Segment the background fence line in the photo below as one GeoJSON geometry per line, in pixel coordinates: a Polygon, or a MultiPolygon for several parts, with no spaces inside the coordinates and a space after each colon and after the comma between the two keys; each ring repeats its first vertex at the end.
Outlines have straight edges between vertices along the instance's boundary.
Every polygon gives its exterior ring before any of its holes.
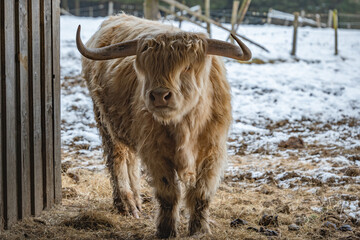
{"type": "MultiPolygon", "coordinates": [[[[67,8],[62,9],[62,14],[67,14],[67,12],[73,15],[80,16],[96,17],[101,16],[108,16],[109,11],[109,7],[113,6],[113,13],[115,14],[123,11],[129,14],[140,17],[144,17],[143,6],[138,4],[124,4],[114,1],[104,1],[99,4],[89,3],[86,1],[82,1],[79,0],[77,9],[75,4],[69,6],[70,2],[66,3],[67,8]]],[[[329,13],[307,13],[302,10],[299,19],[299,26],[307,26],[318,27],[319,21],[321,27],[326,27],[329,15],[329,13]],[[317,19],[319,15],[321,17],[317,19]]],[[[339,28],[355,28],[360,29],[360,14],[354,14],[342,13],[338,13],[339,19],[339,28]]],[[[243,22],[245,24],[264,24],[269,23],[269,12],[248,11],[243,22]]],[[[211,9],[210,13],[210,17],[216,21],[222,23],[230,23],[231,21],[232,9],[211,9]]],[[[290,17],[293,16],[293,13],[285,13],[274,9],[271,17],[278,20],[272,22],[272,24],[285,25],[292,25],[292,20],[281,19],[277,18],[274,12],[281,13],[277,15],[286,15],[290,17]]],[[[202,14],[206,16],[206,8],[202,9],[202,14]]],[[[163,16],[169,14],[161,10],[163,16]]]]}

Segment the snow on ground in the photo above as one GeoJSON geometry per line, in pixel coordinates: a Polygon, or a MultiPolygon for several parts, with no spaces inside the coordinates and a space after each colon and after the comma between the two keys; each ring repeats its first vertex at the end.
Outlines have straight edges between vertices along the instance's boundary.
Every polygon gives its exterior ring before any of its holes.
{"type": "MultiPolygon", "coordinates": [[[[308,187],[310,191],[315,191],[314,187],[325,185],[336,187],[360,183],[360,31],[339,29],[339,56],[334,56],[334,34],[332,29],[299,28],[297,52],[296,58],[290,56],[293,27],[267,25],[263,26],[243,25],[238,32],[268,48],[269,54],[253,45],[248,44],[253,53],[254,64],[240,64],[233,60],[225,59],[228,79],[232,88],[233,124],[230,131],[229,144],[229,152],[231,159],[226,176],[237,184],[248,184],[238,180],[251,180],[251,184],[257,186],[273,180],[281,188],[291,188],[308,187]],[[297,147],[287,146],[286,141],[292,136],[301,144],[297,147]]],[[[92,169],[103,169],[101,144],[92,111],[92,103],[84,82],[79,76],[81,69],[80,55],[76,49],[75,34],[78,24],[82,26],[82,40],[87,41],[105,18],[84,18],[61,16],[61,26],[62,126],[63,162],[76,157],[77,163],[76,167],[86,167],[92,169]]],[[[360,217],[359,207],[357,203],[344,201],[343,205],[355,217],[360,217]]],[[[216,27],[212,27],[212,37],[224,41],[229,34],[216,27]]],[[[183,21],[181,29],[189,31],[204,31],[203,29],[183,21]]],[[[164,21],[164,23],[178,26],[176,22],[164,21]]]]}

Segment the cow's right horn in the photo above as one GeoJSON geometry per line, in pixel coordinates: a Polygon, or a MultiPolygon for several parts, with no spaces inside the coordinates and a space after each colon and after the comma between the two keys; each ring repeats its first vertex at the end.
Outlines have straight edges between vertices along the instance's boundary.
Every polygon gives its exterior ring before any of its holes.
{"type": "Polygon", "coordinates": [[[208,44],[208,54],[213,55],[215,55],[227,57],[234,59],[243,61],[247,61],[251,59],[252,55],[252,54],[249,48],[239,39],[234,35],[232,33],[231,35],[235,40],[238,44],[238,47],[237,45],[222,41],[213,39],[209,39],[207,40],[208,44]]]}
{"type": "Polygon", "coordinates": [[[84,57],[94,60],[106,60],[136,55],[137,46],[138,40],[134,40],[113,44],[105,47],[99,48],[87,48],[83,43],[81,40],[80,35],[81,26],[79,24],[77,31],[76,37],[76,41],[77,47],[79,51],[84,57]]]}

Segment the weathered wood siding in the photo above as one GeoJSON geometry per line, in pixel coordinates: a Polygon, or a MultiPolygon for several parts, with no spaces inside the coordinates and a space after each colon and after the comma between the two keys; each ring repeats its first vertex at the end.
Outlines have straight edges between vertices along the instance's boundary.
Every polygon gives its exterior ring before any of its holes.
{"type": "Polygon", "coordinates": [[[47,209],[60,202],[61,198],[60,135],[60,68],[59,64],[60,32],[60,0],[0,0],[0,74],[1,78],[0,89],[0,228],[8,228],[18,220],[28,216],[39,214],[43,209],[47,209]]]}

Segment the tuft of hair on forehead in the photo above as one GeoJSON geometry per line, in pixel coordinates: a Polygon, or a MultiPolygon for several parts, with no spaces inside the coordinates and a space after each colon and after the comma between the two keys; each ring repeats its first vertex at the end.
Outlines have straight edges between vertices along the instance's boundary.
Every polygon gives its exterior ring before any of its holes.
{"type": "Polygon", "coordinates": [[[201,65],[205,60],[207,49],[206,35],[202,33],[176,32],[167,32],[154,35],[147,35],[142,37],[138,42],[137,55],[137,60],[138,66],[141,66],[146,71],[156,73],[156,72],[168,75],[173,71],[184,66],[191,65],[201,65]]]}

